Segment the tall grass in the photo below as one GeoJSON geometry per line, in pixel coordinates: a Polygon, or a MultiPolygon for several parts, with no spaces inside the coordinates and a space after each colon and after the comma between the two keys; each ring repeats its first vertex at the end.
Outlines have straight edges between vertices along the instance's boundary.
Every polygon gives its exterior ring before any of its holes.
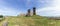
{"type": "Polygon", "coordinates": [[[22,26],[44,26],[42,25],[47,26],[48,26],[48,18],[45,18],[40,16],[36,16],[26,17],[21,16],[17,17],[11,17],[9,20],[9,26],[15,26],[15,25],[19,26],[17,25],[22,26]]]}
{"type": "Polygon", "coordinates": [[[9,24],[7,25],[10,26],[60,26],[59,24],[60,22],[60,20],[51,20],[46,17],[38,16],[32,16],[28,17],[18,16],[16,17],[9,17],[8,20],[9,24]]]}

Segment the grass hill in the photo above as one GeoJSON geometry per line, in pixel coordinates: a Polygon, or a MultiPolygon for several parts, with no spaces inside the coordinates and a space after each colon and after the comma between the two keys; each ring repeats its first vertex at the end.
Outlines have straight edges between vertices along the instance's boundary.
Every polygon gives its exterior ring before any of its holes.
{"type": "Polygon", "coordinates": [[[36,16],[26,17],[20,16],[16,16],[14,17],[12,16],[7,18],[8,22],[8,26],[60,26],[60,20],[53,20],[46,18],[48,17],[36,16]]]}

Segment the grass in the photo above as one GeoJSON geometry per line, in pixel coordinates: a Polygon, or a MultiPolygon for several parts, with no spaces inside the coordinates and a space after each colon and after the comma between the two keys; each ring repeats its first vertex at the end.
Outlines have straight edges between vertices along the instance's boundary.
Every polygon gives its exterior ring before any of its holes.
{"type": "Polygon", "coordinates": [[[51,20],[45,17],[37,16],[26,17],[20,16],[16,16],[18,17],[8,17],[8,26],[60,26],[60,20],[51,20]]]}

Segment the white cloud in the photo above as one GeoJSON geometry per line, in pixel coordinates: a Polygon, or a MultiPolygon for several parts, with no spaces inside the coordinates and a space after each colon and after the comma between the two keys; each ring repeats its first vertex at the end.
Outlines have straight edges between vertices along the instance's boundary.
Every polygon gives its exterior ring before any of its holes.
{"type": "Polygon", "coordinates": [[[19,12],[13,8],[12,7],[8,7],[5,5],[10,4],[4,1],[5,0],[0,0],[0,15],[9,16],[15,16],[19,13],[21,12],[19,12]]]}
{"type": "Polygon", "coordinates": [[[12,16],[16,16],[18,12],[16,10],[12,10],[14,9],[12,8],[2,7],[4,8],[0,8],[0,15],[9,16],[9,15],[12,16]]]}
{"type": "MultiPolygon", "coordinates": [[[[37,13],[38,15],[47,16],[60,16],[60,0],[53,0],[53,3],[52,1],[51,6],[44,7],[40,9],[41,8],[37,9],[37,13]]],[[[48,4],[47,3],[47,5],[48,5],[48,4]]]]}

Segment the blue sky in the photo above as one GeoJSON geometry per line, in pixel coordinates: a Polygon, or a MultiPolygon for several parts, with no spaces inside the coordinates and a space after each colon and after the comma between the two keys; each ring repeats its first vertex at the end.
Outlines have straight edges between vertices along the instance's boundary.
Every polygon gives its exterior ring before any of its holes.
{"type": "Polygon", "coordinates": [[[7,16],[7,15],[11,16],[15,16],[21,13],[26,13],[27,11],[27,9],[32,9],[34,7],[38,8],[37,9],[36,13],[38,14],[36,15],[48,16],[60,16],[60,9],[59,11],[60,7],[60,0],[0,0],[0,15],[4,15],[7,16]]]}

